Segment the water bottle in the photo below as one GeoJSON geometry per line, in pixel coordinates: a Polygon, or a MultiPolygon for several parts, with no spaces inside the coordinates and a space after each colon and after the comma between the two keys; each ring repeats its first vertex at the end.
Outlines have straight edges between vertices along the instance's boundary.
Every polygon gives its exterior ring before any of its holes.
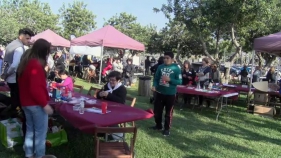
{"type": "Polygon", "coordinates": [[[72,92],[70,91],[68,91],[68,98],[71,99],[72,97],[72,92]]]}
{"type": "Polygon", "coordinates": [[[79,114],[84,114],[84,107],[85,105],[84,100],[80,100],[82,101],[80,103],[79,114]]]}

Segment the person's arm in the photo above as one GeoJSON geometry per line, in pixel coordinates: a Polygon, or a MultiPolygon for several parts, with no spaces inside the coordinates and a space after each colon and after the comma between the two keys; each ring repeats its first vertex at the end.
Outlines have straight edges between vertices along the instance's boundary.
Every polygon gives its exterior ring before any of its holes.
{"type": "Polygon", "coordinates": [[[182,76],[181,71],[178,67],[175,71],[175,75],[173,76],[176,78],[170,78],[169,84],[170,83],[172,85],[181,85],[182,83],[182,76]]]}
{"type": "Polygon", "coordinates": [[[209,67],[207,67],[203,72],[204,75],[206,75],[206,74],[211,72],[211,68],[209,67]]]}
{"type": "Polygon", "coordinates": [[[153,80],[153,87],[155,87],[155,88],[159,85],[160,75],[161,77],[160,72],[161,74],[159,67],[158,67],[156,71],[155,76],[153,80]]]}
{"type": "Polygon", "coordinates": [[[34,62],[38,62],[37,61],[33,61],[34,63],[32,66],[28,67],[30,68],[29,72],[30,76],[32,79],[28,80],[32,83],[28,83],[33,87],[35,87],[30,90],[31,96],[29,97],[32,97],[37,104],[43,107],[45,107],[48,103],[49,99],[48,96],[47,98],[48,94],[46,87],[47,87],[46,82],[45,72],[43,68],[38,64],[40,63],[36,63],[34,62]]]}
{"type": "Polygon", "coordinates": [[[20,48],[15,49],[13,56],[13,61],[7,72],[8,76],[16,72],[18,66],[20,62],[21,56],[23,55],[24,51],[22,47],[18,47],[20,48]]]}
{"type": "Polygon", "coordinates": [[[72,79],[69,77],[65,79],[63,83],[57,83],[58,86],[66,86],[72,83],[72,79]]]}
{"type": "Polygon", "coordinates": [[[107,100],[115,102],[124,104],[126,100],[126,96],[127,92],[125,87],[124,86],[118,87],[121,89],[119,89],[117,94],[119,95],[112,94],[114,93],[108,93],[108,95],[106,97],[107,100]]]}

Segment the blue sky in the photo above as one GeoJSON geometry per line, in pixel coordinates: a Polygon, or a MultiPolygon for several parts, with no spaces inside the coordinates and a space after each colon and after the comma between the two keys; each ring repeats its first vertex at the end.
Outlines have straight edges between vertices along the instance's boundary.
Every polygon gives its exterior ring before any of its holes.
{"type": "MultiPolygon", "coordinates": [[[[168,20],[164,17],[163,13],[154,13],[152,9],[155,7],[159,9],[162,5],[167,3],[167,0],[83,0],[86,5],[87,3],[87,9],[90,10],[97,16],[95,20],[97,23],[97,29],[102,27],[105,21],[104,19],[108,19],[113,16],[122,12],[126,12],[131,14],[137,17],[137,21],[143,25],[153,24],[156,25],[158,30],[165,26],[166,21],[168,20]]],[[[75,0],[41,0],[42,2],[46,2],[50,5],[52,10],[54,13],[58,13],[59,8],[64,4],[62,3],[71,3],[75,0]]]]}

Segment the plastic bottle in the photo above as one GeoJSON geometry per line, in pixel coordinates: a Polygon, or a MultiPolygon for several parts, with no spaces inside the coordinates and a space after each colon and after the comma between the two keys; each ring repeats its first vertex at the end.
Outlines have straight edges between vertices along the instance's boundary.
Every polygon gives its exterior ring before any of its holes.
{"type": "Polygon", "coordinates": [[[70,91],[68,91],[68,99],[71,99],[72,97],[72,92],[70,91]]]}
{"type": "Polygon", "coordinates": [[[84,114],[84,109],[85,105],[84,100],[81,100],[80,104],[79,113],[80,114],[84,114]]]}

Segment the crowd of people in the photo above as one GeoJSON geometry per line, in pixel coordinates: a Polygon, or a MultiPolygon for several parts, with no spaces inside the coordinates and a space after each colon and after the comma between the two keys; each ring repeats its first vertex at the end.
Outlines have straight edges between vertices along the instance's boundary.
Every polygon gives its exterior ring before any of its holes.
{"type": "MultiPolygon", "coordinates": [[[[6,46],[5,56],[1,50],[0,59],[0,63],[3,62],[3,70],[1,77],[9,85],[12,103],[12,109],[14,112],[19,105],[23,111],[25,120],[23,124],[23,130],[25,138],[24,146],[25,156],[29,158],[42,158],[55,157],[51,155],[45,155],[45,142],[48,125],[48,116],[53,113],[52,107],[48,104],[49,100],[49,92],[47,88],[48,81],[59,87],[64,87],[73,92],[74,80],[66,69],[65,64],[66,56],[63,55],[62,51],[58,51],[52,56],[51,43],[43,39],[39,39],[33,43],[31,49],[25,50],[24,45],[29,45],[31,37],[35,35],[29,28],[19,30],[19,37],[6,46]]],[[[154,109],[155,125],[152,129],[161,131],[164,127],[163,136],[170,136],[170,131],[173,111],[177,90],[177,85],[190,85],[203,87],[213,83],[221,83],[221,76],[217,64],[211,64],[208,58],[202,58],[202,65],[198,70],[194,70],[188,60],[184,61],[182,67],[175,62],[173,52],[166,52],[156,61],[153,57],[150,61],[149,56],[145,61],[145,73],[148,74],[150,70],[154,77],[152,90],[153,94],[152,102],[154,102],[154,109]],[[165,108],[165,115],[164,126],[162,124],[162,116],[165,108]]],[[[105,63],[101,73],[104,79],[107,78],[106,83],[103,87],[97,94],[97,98],[119,103],[124,104],[126,99],[127,92],[126,88],[131,86],[135,69],[131,59],[127,59],[126,63],[122,63],[120,58],[108,58],[105,63]]],[[[240,72],[242,84],[247,84],[249,71],[246,66],[240,72]]],[[[276,73],[273,67],[267,72],[266,79],[270,82],[276,82],[276,73]]],[[[259,82],[261,75],[260,67],[256,67],[253,73],[253,82],[259,82]]],[[[73,60],[78,65],[83,67],[82,61],[89,58],[76,55],[73,60]]],[[[93,75],[97,69],[95,65],[88,63],[89,68],[88,73],[93,75]]],[[[192,95],[184,95],[184,104],[190,104],[192,95]]],[[[205,98],[199,95],[199,105],[201,107],[205,98]]],[[[207,107],[211,103],[207,101],[207,107]]]]}
{"type": "MultiPolygon", "coordinates": [[[[1,77],[8,85],[10,89],[11,99],[12,100],[11,111],[16,113],[13,117],[19,117],[17,114],[17,107],[21,108],[23,116],[23,125],[22,130],[24,134],[24,144],[23,148],[25,152],[25,157],[30,158],[56,158],[52,155],[45,155],[46,149],[45,145],[48,126],[48,115],[53,114],[53,109],[48,103],[50,99],[48,85],[51,82],[53,86],[65,88],[73,92],[74,80],[66,70],[65,63],[66,58],[61,51],[58,51],[54,54],[52,54],[51,43],[43,39],[39,39],[34,42],[30,48],[26,50],[23,46],[29,46],[31,37],[34,36],[33,31],[27,28],[19,30],[19,37],[6,46],[3,61],[3,72],[1,77]]],[[[106,72],[102,74],[107,77],[107,82],[97,95],[97,98],[124,104],[126,99],[127,92],[125,87],[131,86],[134,69],[131,58],[127,60],[127,64],[123,67],[123,65],[117,57],[113,61],[109,57],[107,64],[103,70],[106,72]],[[121,81],[125,79],[125,85],[121,81]]]]}

